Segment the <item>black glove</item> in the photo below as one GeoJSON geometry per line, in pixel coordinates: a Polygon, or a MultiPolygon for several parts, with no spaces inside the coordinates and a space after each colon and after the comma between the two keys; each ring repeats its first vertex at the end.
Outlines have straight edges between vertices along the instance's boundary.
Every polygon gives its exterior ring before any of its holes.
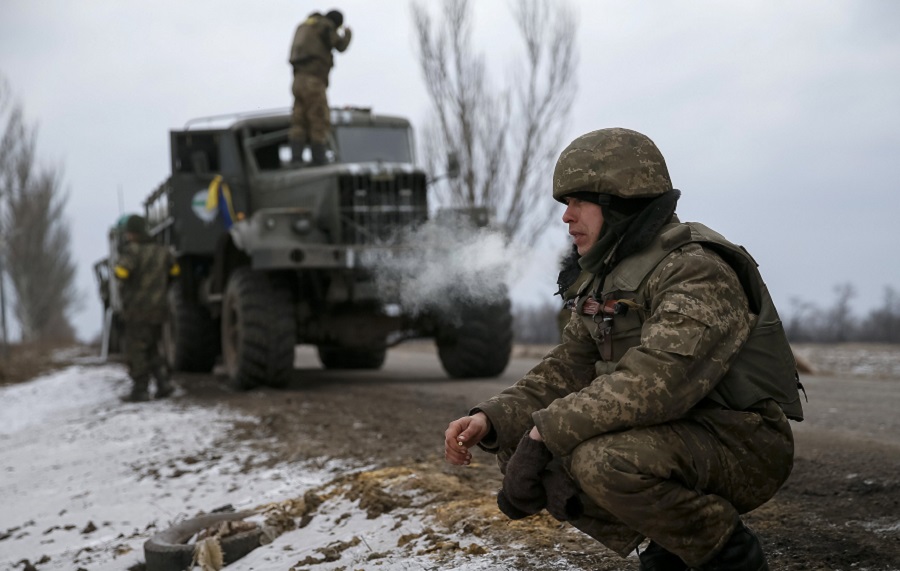
{"type": "Polygon", "coordinates": [[[520,441],[515,452],[510,459],[507,465],[502,488],[498,494],[498,506],[510,519],[519,519],[526,516],[535,514],[542,510],[547,504],[547,497],[542,482],[542,473],[547,465],[552,459],[552,454],[543,442],[531,439],[527,432],[520,441]]]}
{"type": "Polygon", "coordinates": [[[542,473],[542,484],[546,494],[547,502],[546,509],[553,517],[560,521],[571,521],[583,516],[584,508],[579,496],[579,489],[574,481],[569,475],[560,461],[554,459],[542,473]]]}
{"type": "Polygon", "coordinates": [[[506,494],[503,488],[501,488],[497,495],[497,503],[499,510],[512,520],[516,520],[524,518],[535,514],[521,511],[512,504],[506,494]]]}

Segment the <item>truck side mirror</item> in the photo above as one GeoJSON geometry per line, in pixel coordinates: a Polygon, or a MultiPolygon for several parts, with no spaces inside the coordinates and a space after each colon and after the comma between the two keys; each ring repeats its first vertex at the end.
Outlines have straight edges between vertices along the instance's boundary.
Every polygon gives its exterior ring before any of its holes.
{"type": "Polygon", "coordinates": [[[446,177],[452,179],[457,178],[460,174],[460,165],[457,154],[454,152],[448,152],[447,157],[447,168],[446,177]]]}

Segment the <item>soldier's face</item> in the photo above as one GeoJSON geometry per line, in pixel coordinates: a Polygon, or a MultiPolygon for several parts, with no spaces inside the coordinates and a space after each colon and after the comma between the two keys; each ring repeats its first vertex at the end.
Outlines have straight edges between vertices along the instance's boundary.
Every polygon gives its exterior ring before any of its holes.
{"type": "Polygon", "coordinates": [[[569,231],[579,255],[585,255],[597,241],[604,222],[601,206],[591,202],[580,200],[576,198],[566,198],[566,209],[562,218],[563,222],[568,224],[569,231]]]}

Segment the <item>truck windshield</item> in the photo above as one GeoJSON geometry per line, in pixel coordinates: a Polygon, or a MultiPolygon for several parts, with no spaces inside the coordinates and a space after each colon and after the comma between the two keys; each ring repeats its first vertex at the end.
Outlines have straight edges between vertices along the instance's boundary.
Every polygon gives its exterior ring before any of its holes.
{"type": "Polygon", "coordinates": [[[339,152],[340,162],[347,163],[375,161],[397,162],[412,163],[412,157],[409,131],[408,127],[335,126],[334,132],[339,152]]]}

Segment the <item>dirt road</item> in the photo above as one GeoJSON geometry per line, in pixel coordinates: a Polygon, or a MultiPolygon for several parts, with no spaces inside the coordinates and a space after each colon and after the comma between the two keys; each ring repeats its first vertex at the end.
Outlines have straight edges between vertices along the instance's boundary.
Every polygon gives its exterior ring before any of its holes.
{"type": "MultiPolygon", "coordinates": [[[[489,505],[500,481],[492,456],[478,452],[471,468],[450,467],[442,463],[442,435],[448,421],[464,414],[471,405],[516,381],[535,361],[535,357],[515,358],[501,379],[460,381],[447,379],[431,350],[393,349],[382,371],[351,373],[321,370],[312,352],[301,351],[294,380],[286,391],[263,389],[244,394],[234,392],[209,375],[182,379],[188,393],[181,398],[203,406],[226,405],[255,420],[240,423],[230,437],[283,461],[326,456],[378,467],[414,466],[457,479],[464,491],[456,493],[477,505],[489,505]]],[[[774,570],[900,570],[900,414],[900,378],[841,378],[813,375],[802,379],[810,400],[805,406],[807,421],[796,425],[796,463],[791,479],[772,501],[745,518],[759,532],[774,570]]],[[[563,531],[553,521],[532,518],[531,525],[497,525],[493,518],[481,525],[468,518],[467,525],[484,540],[512,553],[514,569],[637,569],[636,559],[620,560],[583,535],[563,531]],[[533,547],[525,552],[507,547],[519,543],[533,547]]],[[[460,522],[459,513],[448,525],[460,522]]]]}
{"type": "MultiPolygon", "coordinates": [[[[430,344],[393,349],[381,371],[346,372],[322,370],[312,350],[300,349],[293,381],[286,390],[233,391],[215,375],[178,376],[180,388],[172,399],[125,405],[116,398],[130,385],[123,366],[86,359],[34,380],[0,389],[0,569],[52,571],[143,571],[144,542],[160,530],[187,517],[231,503],[238,509],[261,509],[258,519],[276,538],[228,567],[234,571],[443,570],[460,571],[529,570],[637,570],[637,557],[619,559],[595,541],[543,514],[512,523],[497,510],[494,496],[501,478],[492,457],[477,450],[471,467],[454,467],[442,462],[443,432],[449,421],[465,413],[471,405],[513,383],[539,359],[536,351],[513,359],[503,378],[457,382],[446,377],[430,344]]],[[[792,478],[773,500],[745,518],[760,534],[774,570],[900,571],[900,348],[890,347],[862,360],[860,349],[817,348],[832,374],[803,377],[809,398],[806,421],[795,425],[797,456],[792,478]]]]}

